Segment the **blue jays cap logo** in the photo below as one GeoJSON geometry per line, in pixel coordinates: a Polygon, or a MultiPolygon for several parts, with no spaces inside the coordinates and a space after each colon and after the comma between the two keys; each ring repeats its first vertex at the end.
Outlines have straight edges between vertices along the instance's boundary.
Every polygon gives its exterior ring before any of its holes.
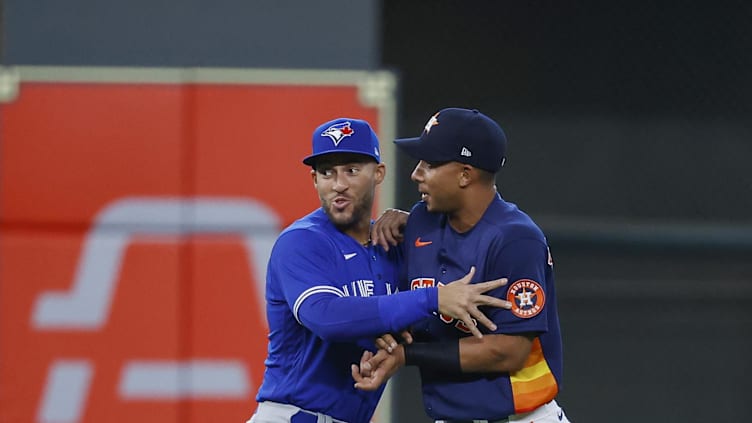
{"type": "Polygon", "coordinates": [[[348,122],[341,123],[333,125],[328,128],[321,133],[321,136],[326,136],[330,138],[337,147],[341,140],[345,138],[354,134],[356,132],[351,128],[351,124],[348,120],[348,122]]]}

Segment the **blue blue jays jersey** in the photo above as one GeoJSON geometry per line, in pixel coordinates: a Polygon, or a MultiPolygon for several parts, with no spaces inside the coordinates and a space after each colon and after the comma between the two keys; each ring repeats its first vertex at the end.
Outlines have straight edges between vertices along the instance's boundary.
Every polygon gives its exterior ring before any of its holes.
{"type": "MultiPolygon", "coordinates": [[[[402,261],[402,250],[394,248],[387,253],[380,247],[364,247],[352,238],[336,229],[321,208],[285,228],[275,243],[268,265],[266,287],[267,316],[270,332],[264,379],[257,395],[257,401],[271,401],[293,405],[311,411],[323,413],[350,423],[369,422],[382,392],[356,391],[350,372],[350,363],[358,363],[364,349],[374,350],[373,340],[376,336],[394,329],[384,325],[381,315],[390,311],[377,304],[375,297],[397,292],[399,271],[402,261]],[[342,298],[353,300],[346,303],[335,301],[342,298]]],[[[424,309],[423,315],[408,317],[402,328],[430,314],[432,306],[427,303],[438,299],[411,298],[417,302],[412,307],[424,309]]]]}
{"type": "MultiPolygon", "coordinates": [[[[419,202],[413,208],[405,230],[405,249],[409,290],[445,284],[463,277],[473,265],[477,268],[472,283],[508,277],[508,285],[492,290],[490,294],[514,303],[512,310],[486,308],[482,311],[498,326],[497,331],[484,333],[514,334],[537,333],[531,353],[521,371],[514,373],[470,373],[450,378],[422,371],[423,398],[427,414],[435,419],[503,419],[510,415],[529,411],[552,400],[558,393],[562,372],[562,350],[553,273],[553,264],[545,237],[536,224],[513,204],[505,202],[498,194],[480,220],[472,229],[464,233],[453,231],[444,214],[428,213],[425,203],[419,202]]],[[[438,314],[412,326],[416,342],[446,341],[471,335],[463,322],[438,314]]]]}

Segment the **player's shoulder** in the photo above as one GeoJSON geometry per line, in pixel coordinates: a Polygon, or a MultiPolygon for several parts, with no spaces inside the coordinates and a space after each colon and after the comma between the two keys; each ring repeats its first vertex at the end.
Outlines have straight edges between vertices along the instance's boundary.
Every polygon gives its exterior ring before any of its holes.
{"type": "Polygon", "coordinates": [[[412,217],[413,214],[417,214],[428,213],[426,203],[423,201],[417,201],[411,208],[410,213],[412,217]]]}
{"type": "Polygon", "coordinates": [[[442,219],[443,214],[439,213],[432,213],[427,210],[427,204],[423,201],[419,201],[413,205],[410,211],[410,215],[408,219],[408,224],[414,225],[417,223],[424,223],[437,222],[442,219]]]}
{"type": "Polygon", "coordinates": [[[318,209],[298,219],[283,230],[278,237],[276,244],[302,247],[309,244],[323,245],[333,243],[335,229],[322,209],[318,209]]]}
{"type": "Polygon", "coordinates": [[[545,237],[542,230],[527,213],[523,211],[514,203],[506,201],[499,197],[494,200],[484,216],[483,220],[484,224],[488,226],[488,229],[494,231],[504,238],[506,242],[510,242],[520,239],[535,239],[545,243],[545,237]]]}

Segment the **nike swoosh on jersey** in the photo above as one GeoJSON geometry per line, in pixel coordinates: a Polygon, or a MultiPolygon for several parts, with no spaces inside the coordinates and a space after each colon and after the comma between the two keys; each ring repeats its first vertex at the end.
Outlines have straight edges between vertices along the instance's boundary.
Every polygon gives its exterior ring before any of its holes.
{"type": "Polygon", "coordinates": [[[421,237],[418,237],[415,241],[414,245],[419,248],[422,247],[432,244],[432,241],[421,241],[421,237]]]}
{"type": "Polygon", "coordinates": [[[345,259],[345,260],[349,260],[357,255],[357,253],[348,253],[350,254],[345,254],[343,255],[345,259]]]}

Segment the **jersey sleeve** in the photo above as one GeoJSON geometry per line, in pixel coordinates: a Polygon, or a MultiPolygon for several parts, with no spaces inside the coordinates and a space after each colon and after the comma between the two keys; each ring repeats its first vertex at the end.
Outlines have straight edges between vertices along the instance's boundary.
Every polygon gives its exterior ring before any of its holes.
{"type": "Polygon", "coordinates": [[[373,337],[388,333],[397,333],[412,324],[429,316],[438,306],[438,291],[434,289],[415,290],[391,295],[382,295],[371,297],[338,297],[330,295],[317,295],[303,303],[299,313],[301,323],[323,339],[330,341],[346,341],[366,337],[373,337]]]}
{"type": "Polygon", "coordinates": [[[297,308],[296,304],[316,292],[328,292],[334,295],[343,295],[335,283],[336,279],[335,270],[337,266],[334,248],[325,237],[308,230],[293,230],[284,233],[278,238],[273,248],[268,267],[269,281],[267,289],[279,291],[291,308],[297,319],[297,308]]]}
{"type": "Polygon", "coordinates": [[[494,291],[490,294],[511,302],[513,306],[511,310],[499,309],[487,309],[486,314],[499,326],[495,333],[514,334],[526,332],[548,332],[548,326],[546,296],[548,280],[551,276],[547,244],[538,239],[528,238],[516,240],[507,244],[494,256],[489,256],[489,274],[501,277],[505,277],[509,280],[506,285],[494,291]]]}
{"type": "Polygon", "coordinates": [[[436,289],[423,292],[401,292],[397,294],[366,297],[347,296],[339,287],[349,282],[337,260],[340,255],[336,248],[325,238],[309,231],[299,230],[285,233],[277,241],[270,260],[269,270],[277,288],[282,291],[284,298],[298,322],[323,339],[330,341],[344,341],[376,336],[390,332],[396,332],[429,315],[438,308],[438,293],[436,289]]]}

